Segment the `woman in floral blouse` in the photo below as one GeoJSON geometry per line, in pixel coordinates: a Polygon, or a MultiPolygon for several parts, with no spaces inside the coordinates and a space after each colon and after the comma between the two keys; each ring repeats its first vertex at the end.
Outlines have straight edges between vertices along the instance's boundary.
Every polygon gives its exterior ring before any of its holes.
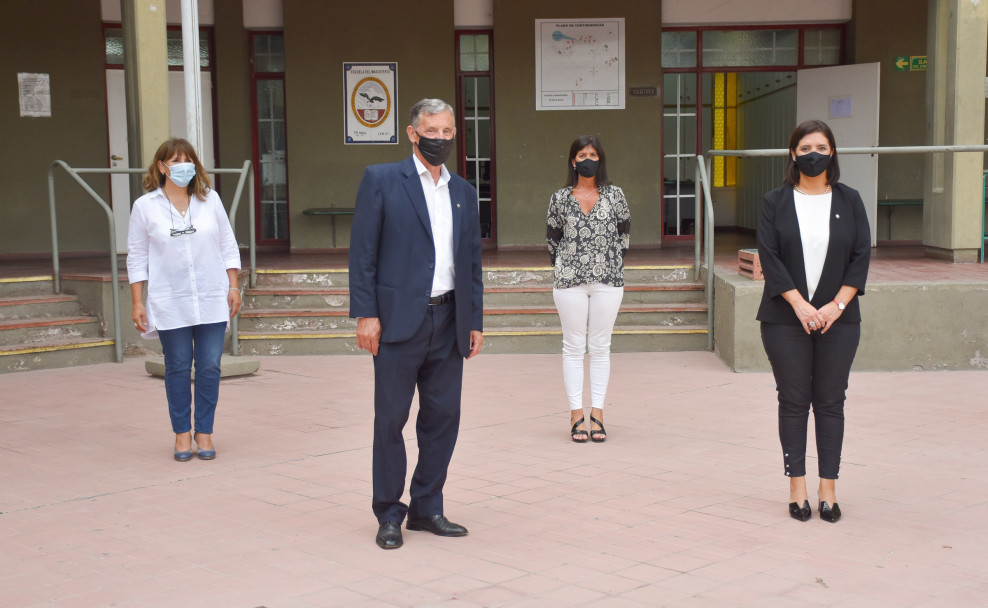
{"type": "Polygon", "coordinates": [[[613,328],[623,295],[623,258],[629,248],[630,214],[622,189],[612,185],[607,176],[605,154],[598,137],[585,134],[572,142],[568,156],[566,185],[551,196],[547,216],[547,237],[549,254],[554,268],[554,299],[561,322],[563,338],[563,377],[571,412],[571,439],[578,443],[606,441],[606,434],[602,420],[610,367],[610,345],[613,328]],[[583,412],[583,359],[588,347],[590,355],[591,413],[589,429],[585,423],[583,412]]]}

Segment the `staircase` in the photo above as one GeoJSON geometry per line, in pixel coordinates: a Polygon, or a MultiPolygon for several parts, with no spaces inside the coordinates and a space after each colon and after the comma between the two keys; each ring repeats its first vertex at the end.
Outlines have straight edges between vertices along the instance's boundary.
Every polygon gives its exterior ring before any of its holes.
{"type": "MultiPolygon", "coordinates": [[[[353,354],[358,352],[354,333],[357,321],[349,318],[348,274],[346,270],[258,270],[258,286],[245,292],[244,307],[240,314],[240,354],[253,355],[312,354],[353,354]]],[[[624,296],[612,341],[612,352],[639,352],[705,350],[707,341],[707,308],[702,284],[691,281],[692,265],[626,267],[624,296]]],[[[561,351],[561,330],[552,297],[552,270],[547,267],[526,268],[489,268],[484,270],[485,294],[484,353],[556,353],[561,351]]]]}
{"type": "Polygon", "coordinates": [[[0,373],[64,367],[94,363],[110,362],[115,360],[114,341],[103,338],[103,327],[99,318],[84,314],[75,295],[53,295],[53,281],[51,276],[38,276],[0,279],[0,373]]]}

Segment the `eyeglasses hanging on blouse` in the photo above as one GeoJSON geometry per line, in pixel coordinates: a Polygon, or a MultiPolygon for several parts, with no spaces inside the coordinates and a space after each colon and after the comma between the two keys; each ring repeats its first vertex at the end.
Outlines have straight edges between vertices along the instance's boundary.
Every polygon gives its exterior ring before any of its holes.
{"type": "Polygon", "coordinates": [[[169,203],[171,225],[170,236],[175,237],[187,234],[192,234],[196,232],[196,229],[192,223],[191,212],[191,200],[188,208],[189,216],[189,224],[184,228],[175,228],[174,221],[174,207],[169,203]]]}

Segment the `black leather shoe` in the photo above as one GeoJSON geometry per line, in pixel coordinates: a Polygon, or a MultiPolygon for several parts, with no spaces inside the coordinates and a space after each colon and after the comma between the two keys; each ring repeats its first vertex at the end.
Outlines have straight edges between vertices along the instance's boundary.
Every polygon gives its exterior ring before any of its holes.
{"type": "Polygon", "coordinates": [[[406,525],[407,529],[415,531],[424,530],[440,536],[454,537],[467,535],[468,531],[465,527],[451,522],[440,514],[429,517],[417,518],[409,517],[406,525]]]}
{"type": "Polygon", "coordinates": [[[401,528],[398,522],[387,521],[380,524],[376,537],[376,544],[383,549],[395,549],[401,547],[403,543],[401,528]]]}
{"type": "Polygon", "coordinates": [[[835,503],[831,506],[827,501],[821,501],[819,507],[820,518],[831,523],[836,523],[841,517],[841,512],[837,503],[835,503]]]}
{"type": "Polygon", "coordinates": [[[802,507],[796,502],[789,503],[789,512],[792,518],[802,521],[810,520],[812,512],[808,500],[804,500],[802,507]]]}

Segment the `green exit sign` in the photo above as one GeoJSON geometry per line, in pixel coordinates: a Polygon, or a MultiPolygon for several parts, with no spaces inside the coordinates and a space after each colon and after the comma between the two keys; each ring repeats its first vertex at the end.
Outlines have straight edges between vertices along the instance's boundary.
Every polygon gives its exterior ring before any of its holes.
{"type": "Polygon", "coordinates": [[[927,56],[896,56],[894,64],[896,71],[926,71],[927,67],[927,56]]]}

